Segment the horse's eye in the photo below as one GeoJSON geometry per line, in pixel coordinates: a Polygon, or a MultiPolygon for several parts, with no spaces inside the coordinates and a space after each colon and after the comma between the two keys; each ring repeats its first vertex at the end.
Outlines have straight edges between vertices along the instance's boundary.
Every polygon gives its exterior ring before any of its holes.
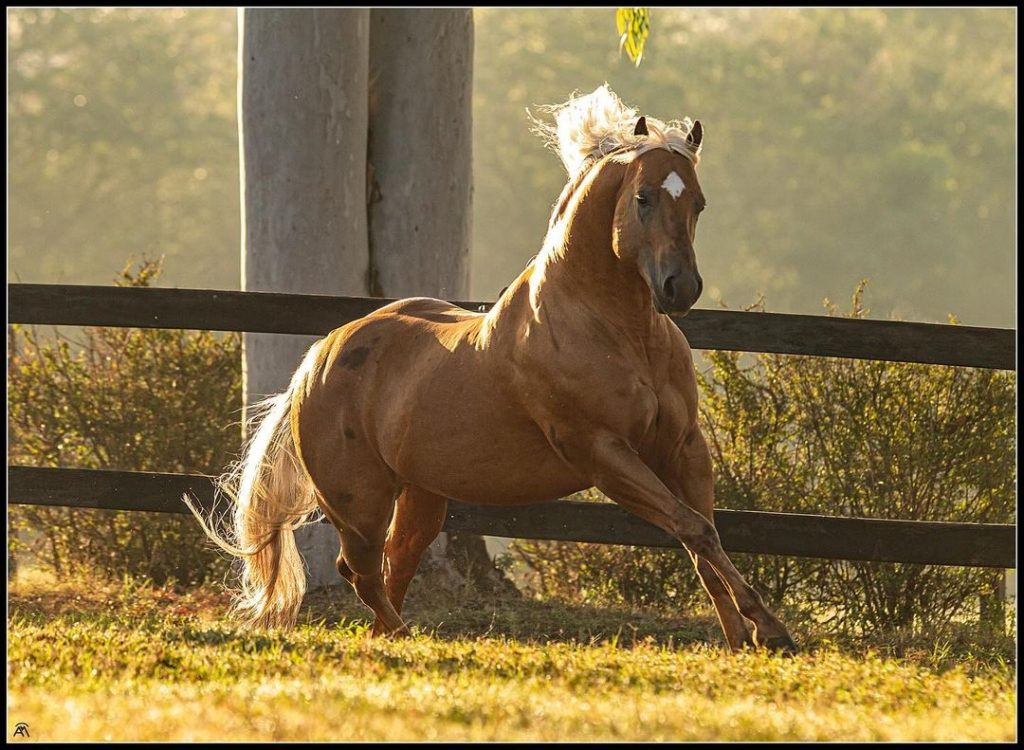
{"type": "Polygon", "coordinates": [[[636,198],[637,203],[641,206],[645,206],[649,203],[648,199],[646,195],[642,193],[637,193],[636,198]]]}

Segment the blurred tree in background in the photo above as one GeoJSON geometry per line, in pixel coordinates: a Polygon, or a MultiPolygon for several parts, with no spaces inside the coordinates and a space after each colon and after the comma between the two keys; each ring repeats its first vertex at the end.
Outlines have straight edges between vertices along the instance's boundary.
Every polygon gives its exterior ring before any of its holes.
{"type": "MultiPolygon", "coordinates": [[[[156,329],[86,328],[83,341],[73,344],[63,337],[44,341],[30,329],[13,326],[8,343],[9,462],[15,465],[187,473],[220,474],[240,448],[241,370],[239,335],[156,329]]],[[[115,576],[129,574],[149,577],[159,584],[172,578],[181,583],[197,583],[227,570],[223,555],[215,553],[191,516],[13,505],[9,511],[12,527],[23,531],[14,544],[31,546],[37,558],[58,572],[79,568],[115,576]]],[[[124,286],[150,286],[160,272],[157,263],[143,262],[137,270],[126,268],[117,284],[124,286]]]]}
{"type": "MultiPolygon", "coordinates": [[[[1014,296],[1015,112],[1016,17],[1012,9],[657,9],[639,69],[617,50],[611,9],[480,9],[475,11],[473,296],[492,299],[540,248],[548,213],[565,181],[561,166],[529,131],[525,107],[565,100],[574,89],[589,91],[607,80],[626,101],[660,118],[699,116],[708,131],[700,179],[710,201],[697,246],[708,303],[769,296],[776,311],[813,313],[819,295],[841,296],[862,277],[872,278],[872,307],[882,316],[942,322],[952,309],[972,325],[1012,325],[1014,296]]],[[[238,148],[236,122],[236,12],[229,9],[9,9],[10,271],[26,281],[102,283],[105,271],[133,253],[166,254],[170,267],[163,284],[237,289],[239,277],[238,148]]]]}
{"type": "MultiPolygon", "coordinates": [[[[716,478],[716,506],[725,508],[895,519],[984,523],[1015,522],[1016,387],[1012,372],[879,361],[706,351],[710,366],[700,377],[702,426],[711,450],[716,478]]],[[[974,568],[838,561],[734,554],[737,567],[772,606],[800,610],[838,630],[920,629],[948,623],[955,617],[978,621],[980,592],[986,591],[991,571],[974,568]]],[[[658,603],[682,606],[706,599],[687,556],[678,552],[595,545],[516,541],[519,555],[534,571],[539,592],[588,603],[640,605],[658,603]]],[[[848,317],[864,318],[863,283],[856,290],[848,317]]],[[[585,497],[601,499],[593,490],[585,497]]]]}
{"type": "Polygon", "coordinates": [[[628,103],[661,118],[699,117],[707,130],[700,175],[710,205],[698,232],[697,251],[708,300],[743,301],[767,294],[775,311],[817,313],[813,299],[842,296],[863,277],[872,278],[872,305],[881,316],[944,322],[952,309],[974,326],[1013,324],[1015,227],[1015,16],[1013,10],[939,9],[657,9],[642,65],[637,69],[607,45],[607,23],[587,9],[562,10],[555,24],[546,10],[478,10],[475,98],[476,168],[474,289],[481,298],[496,294],[540,248],[550,208],[566,179],[559,163],[528,130],[525,107],[565,100],[573,89],[589,91],[605,81],[628,103]]]}
{"type": "Polygon", "coordinates": [[[239,181],[235,94],[236,68],[235,11],[202,9],[23,9],[8,10],[9,269],[12,280],[59,283],[106,283],[109,271],[131,255],[166,256],[172,275],[164,280],[180,286],[237,289],[239,285],[239,181]]]}

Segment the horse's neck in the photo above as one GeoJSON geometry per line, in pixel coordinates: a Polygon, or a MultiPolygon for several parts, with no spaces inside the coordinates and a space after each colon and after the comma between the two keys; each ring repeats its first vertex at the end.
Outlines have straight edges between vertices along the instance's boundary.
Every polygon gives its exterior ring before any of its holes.
{"type": "Polygon", "coordinates": [[[568,208],[564,217],[552,226],[543,251],[535,261],[531,282],[531,301],[537,310],[543,307],[548,314],[557,317],[567,316],[584,324],[590,316],[632,335],[647,335],[655,314],[649,290],[635,267],[618,259],[612,248],[613,222],[618,182],[609,175],[595,175],[596,179],[582,180],[578,196],[568,208]]]}

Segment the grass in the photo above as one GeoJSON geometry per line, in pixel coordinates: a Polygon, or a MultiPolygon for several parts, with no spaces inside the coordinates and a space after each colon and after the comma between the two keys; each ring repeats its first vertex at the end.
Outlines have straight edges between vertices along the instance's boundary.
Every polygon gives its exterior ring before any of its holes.
{"type": "Polygon", "coordinates": [[[35,740],[1014,740],[1016,691],[1012,643],[981,648],[964,640],[927,644],[894,640],[840,643],[803,633],[804,653],[790,660],[761,653],[726,654],[713,616],[678,617],[521,600],[450,602],[416,590],[407,612],[418,632],[402,640],[369,639],[367,614],[346,590],[334,589],[308,596],[301,625],[291,633],[241,631],[223,617],[225,597],[209,588],[184,593],[127,582],[119,585],[54,580],[36,573],[13,582],[9,592],[8,649],[8,738],[19,721],[28,724],[35,740]]]}

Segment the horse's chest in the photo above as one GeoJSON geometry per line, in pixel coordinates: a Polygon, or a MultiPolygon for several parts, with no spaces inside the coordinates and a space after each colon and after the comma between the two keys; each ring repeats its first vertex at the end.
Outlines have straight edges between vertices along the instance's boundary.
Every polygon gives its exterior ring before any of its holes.
{"type": "Polygon", "coordinates": [[[524,392],[544,416],[577,432],[592,434],[596,431],[609,431],[625,437],[635,446],[643,444],[652,432],[657,419],[659,402],[653,386],[639,374],[624,367],[613,367],[603,363],[593,363],[587,366],[563,369],[552,377],[525,384],[524,392]]]}
{"type": "Polygon", "coordinates": [[[654,430],[658,418],[659,403],[656,393],[650,385],[638,379],[634,379],[616,388],[604,402],[603,416],[607,423],[628,439],[631,445],[638,447],[646,442],[654,430]]]}

